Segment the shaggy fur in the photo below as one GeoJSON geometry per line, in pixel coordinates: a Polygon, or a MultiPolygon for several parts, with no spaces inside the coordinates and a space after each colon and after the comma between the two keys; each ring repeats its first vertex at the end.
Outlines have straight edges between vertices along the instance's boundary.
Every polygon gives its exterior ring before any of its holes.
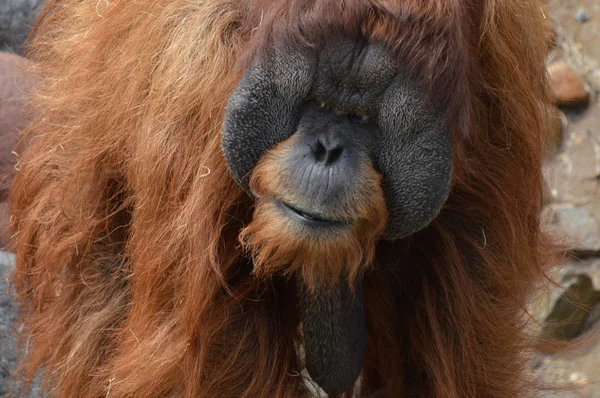
{"type": "MultiPolygon", "coordinates": [[[[452,128],[455,153],[452,188],[447,204],[427,229],[397,242],[373,242],[375,264],[363,273],[368,337],[367,354],[359,396],[416,397],[520,397],[530,386],[524,376],[525,350],[531,341],[526,339],[524,309],[554,251],[539,227],[546,95],[544,68],[543,16],[540,1],[506,0],[254,0],[238,1],[216,0],[56,0],[48,5],[30,47],[40,85],[32,100],[36,119],[24,135],[31,141],[21,160],[10,198],[17,265],[14,281],[22,307],[23,332],[22,375],[29,380],[37,370],[45,372],[45,389],[58,397],[272,397],[293,398],[309,396],[296,348],[299,341],[295,284],[286,277],[276,248],[254,252],[260,278],[253,273],[252,255],[238,241],[242,229],[252,250],[261,245],[252,240],[253,225],[263,217],[260,202],[252,222],[253,204],[230,177],[220,146],[225,104],[249,60],[272,43],[312,43],[341,32],[359,32],[390,45],[411,75],[418,76],[452,128]]],[[[368,241],[376,238],[381,214],[366,214],[371,223],[353,238],[368,241]]],[[[368,195],[380,196],[375,186],[368,195]]]]}
{"type": "Polygon", "coordinates": [[[252,222],[241,231],[240,237],[253,254],[253,274],[258,277],[270,277],[278,273],[291,276],[299,272],[305,285],[312,290],[324,283],[330,286],[341,278],[347,278],[349,285],[353,286],[357,277],[362,276],[365,266],[371,266],[374,257],[376,241],[383,231],[387,215],[385,208],[384,195],[380,185],[381,177],[372,167],[370,160],[362,159],[357,185],[362,189],[339,208],[337,214],[328,214],[331,218],[355,220],[350,229],[341,231],[325,231],[317,238],[304,232],[289,220],[281,219],[277,206],[269,197],[275,197],[293,202],[297,189],[290,184],[285,172],[280,171],[281,158],[289,149],[297,138],[292,137],[277,146],[265,155],[252,174],[250,186],[253,193],[258,199],[252,222]]]}

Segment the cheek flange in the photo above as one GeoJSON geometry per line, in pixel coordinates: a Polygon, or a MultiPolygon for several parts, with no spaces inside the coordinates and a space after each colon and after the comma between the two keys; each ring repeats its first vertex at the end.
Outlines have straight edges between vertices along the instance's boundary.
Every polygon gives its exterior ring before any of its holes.
{"type": "Polygon", "coordinates": [[[275,51],[263,60],[255,59],[244,75],[230,98],[226,107],[222,139],[222,147],[234,180],[250,195],[248,186],[250,174],[261,157],[273,146],[289,137],[294,133],[301,104],[310,93],[317,63],[317,57],[313,50],[305,48],[294,48],[287,51],[281,50],[275,51]]]}
{"type": "MultiPolygon", "coordinates": [[[[449,194],[451,180],[453,149],[450,135],[431,105],[425,99],[424,92],[415,84],[416,80],[398,73],[380,96],[379,103],[375,110],[378,125],[377,134],[365,134],[359,144],[367,148],[376,169],[383,177],[382,186],[384,191],[389,217],[383,239],[390,240],[401,239],[426,227],[439,213],[449,194]]],[[[315,50],[303,47],[291,47],[286,50],[279,49],[272,52],[263,59],[255,59],[240,81],[227,105],[223,128],[222,145],[226,160],[235,181],[252,197],[249,187],[249,178],[260,158],[276,145],[295,134],[304,102],[313,95],[314,83],[318,74],[319,56],[315,50]]]]}
{"type": "Polygon", "coordinates": [[[384,177],[382,183],[389,215],[384,236],[386,240],[396,240],[410,235],[426,227],[440,212],[449,195],[453,163],[453,148],[450,132],[443,126],[441,119],[425,98],[423,91],[411,80],[399,74],[382,96],[378,114],[378,123],[381,133],[379,139],[372,142],[371,153],[376,170],[384,177]]]}

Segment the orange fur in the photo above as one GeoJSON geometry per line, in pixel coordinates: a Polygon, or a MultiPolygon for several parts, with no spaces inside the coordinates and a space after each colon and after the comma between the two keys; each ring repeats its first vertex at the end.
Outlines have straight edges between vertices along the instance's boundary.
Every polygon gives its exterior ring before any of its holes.
{"type": "MultiPolygon", "coordinates": [[[[374,267],[363,269],[369,347],[360,391],[362,398],[380,392],[390,397],[517,397],[528,391],[523,370],[530,342],[524,330],[523,309],[550,264],[555,248],[539,229],[546,87],[543,65],[546,47],[541,34],[544,24],[540,1],[504,0],[345,1],[331,0],[250,0],[246,2],[193,0],[126,0],[103,2],[92,0],[53,0],[47,7],[31,43],[32,72],[39,78],[39,87],[31,99],[36,118],[23,136],[31,140],[22,155],[10,198],[17,265],[14,281],[20,301],[24,325],[21,375],[28,381],[38,369],[44,372],[46,390],[58,397],[272,397],[293,398],[309,396],[295,346],[299,343],[295,287],[280,273],[282,261],[291,259],[270,248],[256,258],[261,278],[255,278],[251,256],[237,243],[244,226],[250,248],[261,246],[254,233],[257,223],[279,220],[268,212],[268,203],[259,202],[252,220],[252,204],[230,177],[219,145],[225,104],[240,77],[239,68],[270,41],[314,40],[339,31],[360,31],[391,44],[410,72],[423,79],[434,101],[442,106],[454,137],[455,159],[451,196],[438,218],[425,230],[398,242],[376,242],[374,267]]],[[[375,240],[381,213],[361,208],[357,200],[357,211],[373,222],[368,229],[357,229],[353,239],[375,240]]],[[[313,244],[292,249],[306,250],[303,260],[323,252],[313,244]]],[[[255,180],[256,188],[273,182],[267,169],[265,181],[255,180]]],[[[306,272],[304,278],[324,277],[319,269],[306,272]]],[[[375,187],[368,195],[380,196],[375,187]]],[[[345,255],[358,258],[350,249],[345,255]]]]}
{"type": "Polygon", "coordinates": [[[253,172],[250,184],[251,189],[258,199],[252,222],[241,231],[241,238],[253,253],[254,274],[263,277],[271,277],[279,272],[287,276],[300,272],[306,286],[311,289],[324,282],[331,286],[342,277],[346,278],[352,287],[356,278],[364,273],[364,268],[370,266],[374,256],[376,241],[383,231],[387,217],[383,192],[380,185],[382,179],[376,172],[368,159],[362,159],[361,172],[357,177],[361,191],[338,206],[337,214],[329,214],[331,218],[355,220],[350,227],[341,231],[327,231],[316,237],[312,234],[306,234],[290,221],[282,217],[274,199],[280,199],[293,204],[297,189],[290,185],[290,180],[278,166],[282,157],[296,138],[292,137],[277,146],[264,156],[253,172]]]}

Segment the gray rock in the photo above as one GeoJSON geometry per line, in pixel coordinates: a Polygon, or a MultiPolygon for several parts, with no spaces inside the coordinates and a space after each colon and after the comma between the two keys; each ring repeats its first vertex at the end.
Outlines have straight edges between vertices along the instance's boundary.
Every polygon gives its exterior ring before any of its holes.
{"type": "Polygon", "coordinates": [[[14,333],[13,326],[15,320],[16,306],[11,296],[9,295],[7,279],[13,267],[14,260],[7,252],[0,252],[0,396],[6,396],[9,391],[9,380],[11,371],[15,368],[16,361],[15,342],[16,338],[14,333]]]}
{"type": "Polygon", "coordinates": [[[13,396],[21,398],[32,398],[41,396],[41,392],[39,380],[34,381],[31,392],[28,394],[20,393],[11,376],[17,364],[17,338],[14,324],[16,317],[17,306],[8,285],[8,279],[14,267],[14,255],[10,253],[0,251],[0,397],[13,396]]]}
{"type": "Polygon", "coordinates": [[[38,14],[38,7],[42,1],[40,0],[0,0],[0,50],[18,53],[21,53],[21,46],[25,40],[38,14]]]}
{"type": "Polygon", "coordinates": [[[596,218],[586,208],[569,205],[564,206],[556,205],[549,205],[544,210],[545,227],[551,230],[555,229],[566,235],[566,239],[572,248],[576,248],[578,250],[595,252],[600,251],[600,226],[596,218]]]}
{"type": "Polygon", "coordinates": [[[582,335],[592,327],[596,319],[596,314],[592,315],[596,305],[600,300],[600,293],[594,289],[593,281],[588,275],[581,273],[582,274],[572,275],[569,279],[568,288],[555,302],[549,314],[544,321],[542,332],[542,336],[563,340],[572,340],[582,335]]]}
{"type": "Polygon", "coordinates": [[[587,12],[583,7],[581,7],[577,10],[576,17],[576,21],[579,23],[584,23],[590,20],[590,16],[587,12]]]}
{"type": "Polygon", "coordinates": [[[562,323],[567,327],[562,329],[548,330],[548,324],[544,324],[546,335],[562,338],[565,332],[579,337],[583,334],[584,338],[577,340],[577,344],[567,350],[549,351],[534,355],[530,367],[533,373],[541,382],[551,386],[573,388],[573,391],[558,391],[543,393],[542,398],[600,397],[600,377],[598,371],[600,364],[600,325],[598,321],[598,292],[600,288],[600,259],[592,258],[585,260],[569,260],[552,276],[552,280],[569,289],[574,295],[566,300],[565,291],[557,286],[549,284],[546,291],[538,298],[539,302],[532,307],[533,318],[540,321],[551,319],[556,322],[555,327],[562,323]]]}
{"type": "Polygon", "coordinates": [[[547,186],[546,191],[546,207],[544,214],[545,227],[574,250],[588,252],[600,252],[600,107],[600,103],[592,101],[586,109],[578,112],[571,110],[564,110],[566,117],[563,126],[562,140],[559,148],[552,156],[548,157],[544,172],[547,186]]]}
{"type": "Polygon", "coordinates": [[[20,131],[26,127],[29,119],[24,110],[27,95],[32,85],[33,79],[26,75],[24,69],[28,64],[27,59],[18,55],[0,52],[0,249],[5,250],[10,241],[7,229],[10,218],[7,201],[8,193],[13,180],[17,157],[15,153],[21,151],[16,148],[20,131]]]}

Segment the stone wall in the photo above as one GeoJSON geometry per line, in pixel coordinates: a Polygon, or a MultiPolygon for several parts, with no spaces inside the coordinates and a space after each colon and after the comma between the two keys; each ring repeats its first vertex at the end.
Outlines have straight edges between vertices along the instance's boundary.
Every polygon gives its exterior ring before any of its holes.
{"type": "Polygon", "coordinates": [[[0,0],[0,50],[10,52],[21,53],[21,46],[28,34],[38,12],[38,7],[42,1],[40,0],[0,0]]]}

